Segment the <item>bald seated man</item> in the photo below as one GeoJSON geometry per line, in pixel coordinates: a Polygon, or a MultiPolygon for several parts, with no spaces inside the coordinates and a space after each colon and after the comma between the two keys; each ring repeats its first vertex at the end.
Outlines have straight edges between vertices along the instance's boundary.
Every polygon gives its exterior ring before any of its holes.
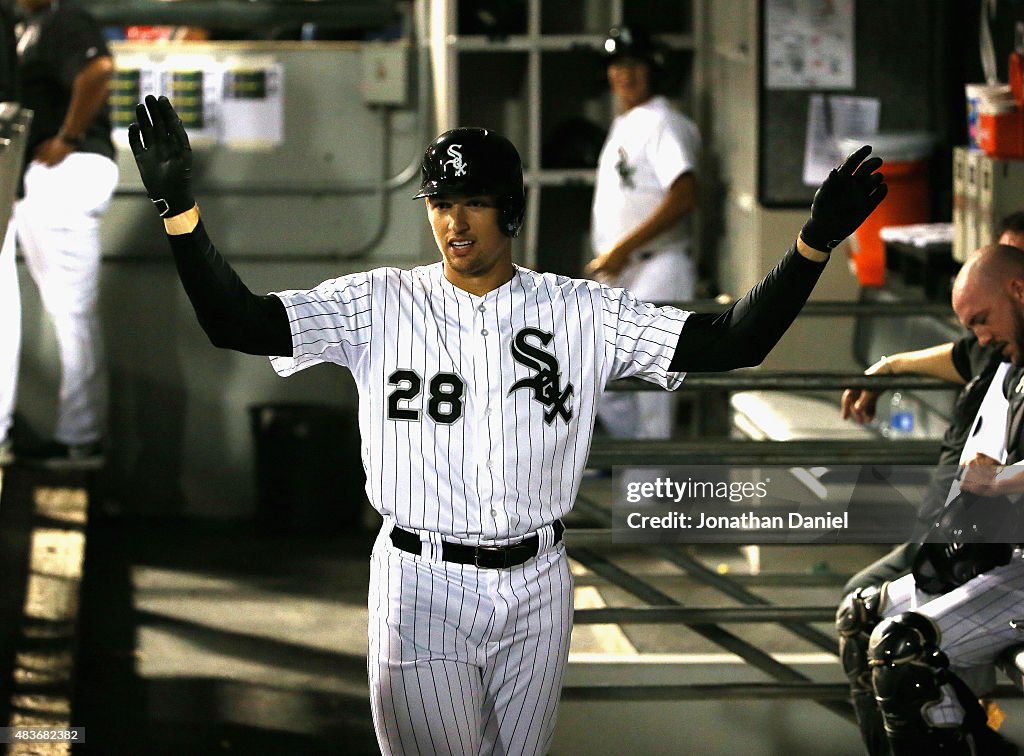
{"type": "MultiPolygon", "coordinates": [[[[909,571],[917,550],[917,541],[931,526],[944,503],[958,465],[980,452],[988,456],[995,456],[995,450],[985,447],[988,438],[970,433],[975,427],[975,419],[992,379],[1004,358],[990,346],[982,345],[972,332],[954,341],[923,349],[884,356],[865,370],[865,375],[886,374],[916,374],[938,378],[962,387],[954,403],[951,421],[946,430],[933,479],[918,513],[918,524],[908,543],[901,544],[851,577],[843,589],[843,595],[892,579],[909,571]]],[[[882,392],[865,388],[847,388],[841,397],[841,416],[863,425],[875,419],[877,400],[882,392]]],[[[999,226],[998,243],[1024,250],[1024,212],[1016,212],[1003,219],[999,226]]]]}

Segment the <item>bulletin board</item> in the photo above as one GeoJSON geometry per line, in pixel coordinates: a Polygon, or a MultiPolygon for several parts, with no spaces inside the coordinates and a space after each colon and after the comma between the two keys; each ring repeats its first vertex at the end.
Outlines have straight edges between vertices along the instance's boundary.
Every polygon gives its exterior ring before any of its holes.
{"type": "Polygon", "coordinates": [[[843,47],[842,22],[832,18],[826,23],[814,15],[823,5],[843,7],[842,2],[824,4],[808,0],[761,0],[759,7],[759,34],[762,53],[759,67],[758,146],[758,195],[761,205],[770,208],[808,207],[817,186],[804,183],[804,165],[810,105],[814,97],[855,96],[879,100],[879,130],[933,131],[945,115],[943,60],[944,3],[932,3],[927,0],[845,0],[850,8],[852,28],[848,50],[843,47]],[[791,17],[782,17],[793,34],[780,34],[777,14],[774,25],[769,24],[768,15],[780,8],[791,17]],[[815,62],[820,66],[818,74],[806,70],[815,62]],[[793,24],[794,14],[802,23],[793,24]]]}

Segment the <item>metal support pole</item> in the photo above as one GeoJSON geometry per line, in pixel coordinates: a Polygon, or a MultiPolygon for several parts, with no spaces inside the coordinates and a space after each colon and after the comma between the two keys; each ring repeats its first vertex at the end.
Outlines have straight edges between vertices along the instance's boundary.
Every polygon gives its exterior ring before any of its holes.
{"type": "MultiPolygon", "coordinates": [[[[636,701],[731,700],[749,699],[776,700],[812,699],[848,719],[852,719],[852,713],[848,716],[842,711],[837,711],[850,696],[849,686],[842,683],[740,683],[680,685],[615,685],[567,686],[562,689],[561,699],[576,701],[636,701]]],[[[993,697],[1000,698],[1019,697],[1020,691],[1012,685],[996,685],[993,697]]]]}
{"type": "Polygon", "coordinates": [[[610,468],[614,466],[675,465],[735,465],[742,464],[796,466],[800,467],[846,465],[916,465],[932,467],[940,454],[941,442],[937,440],[917,439],[904,441],[808,439],[785,441],[767,441],[719,439],[671,441],[664,440],[596,439],[593,444],[587,466],[598,468],[610,468]]]}
{"type": "MultiPolygon", "coordinates": [[[[735,607],[691,607],[679,606],[611,607],[574,610],[574,624],[679,624],[724,623],[791,622],[832,622],[836,611],[835,607],[783,607],[771,605],[735,607]]],[[[837,643],[831,638],[833,652],[837,643]]]]}
{"type": "MultiPolygon", "coordinates": [[[[867,376],[860,372],[815,372],[771,371],[756,369],[742,369],[718,373],[689,373],[678,390],[697,390],[718,389],[732,391],[755,390],[788,390],[795,391],[840,390],[851,387],[866,388],[878,391],[892,388],[922,390],[959,390],[959,386],[937,378],[906,374],[891,374],[867,376]]],[[[660,386],[641,379],[631,378],[612,381],[608,385],[608,390],[664,391],[660,386]]]]}
{"type": "Polygon", "coordinates": [[[787,683],[739,683],[680,685],[635,685],[603,685],[564,687],[561,696],[562,700],[585,701],[666,701],[689,700],[730,700],[755,698],[765,700],[800,699],[813,699],[832,711],[843,705],[839,701],[849,698],[849,686],[844,684],[830,684],[803,682],[787,683]]]}
{"type": "MultiPolygon", "coordinates": [[[[953,314],[950,304],[929,302],[863,302],[836,300],[807,301],[800,311],[800,317],[874,316],[887,317],[901,317],[934,316],[953,318],[953,314]]],[[[689,311],[715,313],[727,310],[730,305],[713,300],[659,302],[689,311]]]]}

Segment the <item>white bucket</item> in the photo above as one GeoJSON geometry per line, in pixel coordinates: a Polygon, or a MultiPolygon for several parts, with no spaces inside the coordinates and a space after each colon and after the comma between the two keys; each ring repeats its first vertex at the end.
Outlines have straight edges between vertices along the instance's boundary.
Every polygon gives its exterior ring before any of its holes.
{"type": "Polygon", "coordinates": [[[979,117],[981,112],[991,113],[1012,110],[1012,106],[1014,102],[1012,93],[1008,84],[991,85],[979,83],[965,84],[967,108],[968,146],[973,149],[980,149],[978,137],[978,130],[980,126],[979,117]]]}

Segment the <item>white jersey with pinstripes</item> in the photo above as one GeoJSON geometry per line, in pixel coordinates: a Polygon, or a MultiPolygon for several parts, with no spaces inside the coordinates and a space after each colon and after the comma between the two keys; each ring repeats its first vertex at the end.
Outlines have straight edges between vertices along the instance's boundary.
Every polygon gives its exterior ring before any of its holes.
{"type": "Polygon", "coordinates": [[[368,496],[374,508],[406,529],[439,533],[462,543],[509,544],[564,515],[573,504],[590,448],[597,400],[608,380],[636,376],[673,390],[681,384],[684,375],[667,371],[688,312],[639,302],[628,291],[517,267],[511,281],[483,296],[475,296],[450,284],[440,263],[407,270],[383,268],[329,280],[310,290],[276,293],[287,309],[293,341],[293,356],[271,358],[275,370],[283,377],[324,361],[350,368],[359,390],[359,422],[368,496]]]}

